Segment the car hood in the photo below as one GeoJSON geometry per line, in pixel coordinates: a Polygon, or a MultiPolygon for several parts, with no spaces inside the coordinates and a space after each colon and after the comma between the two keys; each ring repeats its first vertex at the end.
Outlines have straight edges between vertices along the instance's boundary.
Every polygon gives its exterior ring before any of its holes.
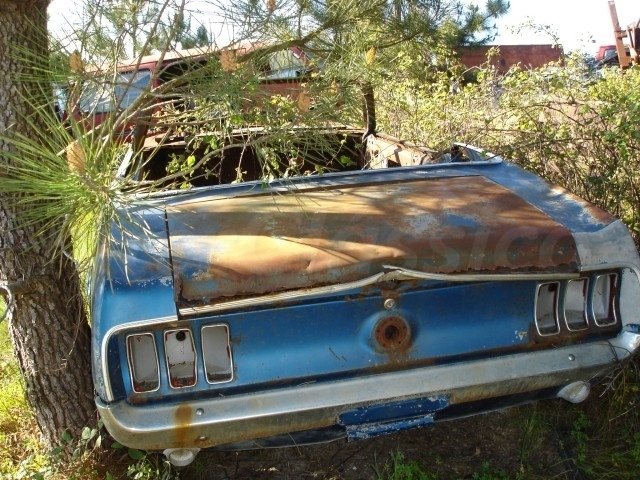
{"type": "Polygon", "coordinates": [[[255,194],[232,197],[221,196],[192,199],[167,206],[168,231],[176,301],[183,305],[193,305],[357,281],[382,272],[390,266],[430,273],[576,272],[578,268],[576,246],[569,230],[500,184],[478,174],[446,177],[394,180],[346,186],[342,185],[278,192],[257,189],[255,194]]]}

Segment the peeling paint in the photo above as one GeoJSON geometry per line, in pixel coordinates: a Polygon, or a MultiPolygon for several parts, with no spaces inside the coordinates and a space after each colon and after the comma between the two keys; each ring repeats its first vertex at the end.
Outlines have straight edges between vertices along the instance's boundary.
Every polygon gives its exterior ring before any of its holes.
{"type": "Polygon", "coordinates": [[[297,194],[272,196],[266,195],[185,203],[169,207],[167,213],[175,276],[180,287],[177,297],[184,303],[277,292],[359,280],[379,272],[386,264],[436,273],[534,271],[577,271],[576,247],[569,231],[504,188],[482,177],[472,176],[463,178],[425,179],[421,181],[384,183],[300,193],[316,212],[312,220],[301,207],[297,194]]]}

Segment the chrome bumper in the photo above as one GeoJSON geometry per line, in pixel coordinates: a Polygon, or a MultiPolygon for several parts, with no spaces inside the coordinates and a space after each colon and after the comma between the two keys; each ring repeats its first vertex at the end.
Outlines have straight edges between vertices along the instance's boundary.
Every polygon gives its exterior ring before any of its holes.
{"type": "Polygon", "coordinates": [[[612,340],[478,360],[365,376],[330,382],[314,383],[247,394],[218,397],[179,403],[133,405],[123,401],[105,404],[97,397],[96,404],[107,429],[116,440],[126,446],[147,450],[161,450],[169,448],[201,448],[336,425],[343,414],[375,404],[393,403],[413,399],[446,396],[450,405],[488,398],[560,387],[575,381],[588,381],[606,374],[620,362],[630,357],[640,346],[640,329],[636,326],[629,326],[612,340]]]}

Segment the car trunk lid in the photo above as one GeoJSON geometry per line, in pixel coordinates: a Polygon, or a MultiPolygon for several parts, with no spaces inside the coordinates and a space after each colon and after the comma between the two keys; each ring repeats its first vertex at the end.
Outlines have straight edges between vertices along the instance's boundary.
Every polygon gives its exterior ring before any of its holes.
{"type": "Polygon", "coordinates": [[[389,266],[440,274],[534,272],[577,272],[578,262],[575,243],[568,230],[506,188],[481,175],[384,181],[362,184],[327,186],[280,192],[259,190],[253,195],[235,197],[219,196],[185,201],[166,207],[176,300],[180,306],[200,305],[358,281],[379,273],[389,266]]]}

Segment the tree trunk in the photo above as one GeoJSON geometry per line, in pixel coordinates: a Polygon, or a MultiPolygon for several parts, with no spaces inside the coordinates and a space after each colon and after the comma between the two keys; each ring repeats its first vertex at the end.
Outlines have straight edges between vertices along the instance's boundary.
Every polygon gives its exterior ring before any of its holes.
{"type": "MultiPolygon", "coordinates": [[[[89,328],[85,313],[78,273],[74,263],[63,255],[54,254],[48,239],[55,238],[57,232],[49,230],[43,235],[41,231],[42,225],[24,224],[24,213],[10,197],[0,193],[0,284],[13,285],[20,282],[20,288],[15,290],[15,302],[8,315],[10,333],[17,358],[26,383],[28,398],[44,440],[49,446],[60,445],[63,431],[68,430],[76,439],[83,426],[96,425],[91,376],[91,353],[89,328]]],[[[47,65],[36,66],[20,60],[20,52],[29,51],[37,58],[45,59],[48,47],[46,39],[46,9],[50,0],[1,0],[0,5],[0,130],[10,137],[15,131],[27,135],[36,135],[23,119],[33,113],[29,104],[22,100],[24,95],[32,95],[40,89],[29,87],[28,75],[47,65]]],[[[3,153],[13,149],[12,144],[0,141],[0,179],[4,175],[2,165],[10,161],[3,153]]],[[[42,99],[41,105],[47,104],[48,99],[42,99]]]]}

